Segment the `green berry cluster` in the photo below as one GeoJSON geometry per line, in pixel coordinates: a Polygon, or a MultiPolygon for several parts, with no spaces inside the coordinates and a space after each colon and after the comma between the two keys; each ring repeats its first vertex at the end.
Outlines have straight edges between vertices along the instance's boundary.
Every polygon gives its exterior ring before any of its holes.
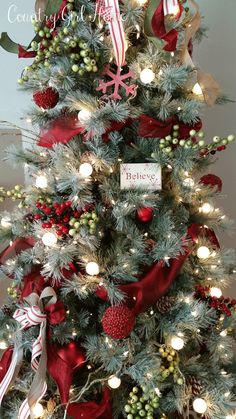
{"type": "Polygon", "coordinates": [[[69,231],[69,235],[73,237],[77,234],[81,227],[88,227],[89,231],[90,234],[95,235],[97,226],[98,220],[97,212],[93,211],[91,212],[86,212],[81,215],[79,219],[77,219],[73,217],[70,219],[69,224],[72,228],[69,231]]]}
{"type": "Polygon", "coordinates": [[[25,200],[25,195],[23,191],[23,186],[19,185],[15,185],[11,190],[7,190],[3,187],[0,187],[0,203],[4,202],[4,200],[8,198],[12,199],[12,201],[21,200],[21,201],[18,205],[19,208],[23,208],[26,207],[25,200]]]}
{"type": "MultiPolygon", "coordinates": [[[[95,74],[98,70],[97,61],[100,56],[100,52],[94,52],[88,45],[85,40],[82,39],[75,35],[73,29],[77,28],[79,21],[77,13],[74,9],[73,0],[68,0],[67,9],[71,12],[70,19],[70,27],[58,27],[56,33],[48,26],[44,26],[42,27],[38,21],[34,21],[33,24],[35,31],[39,38],[38,43],[36,40],[32,41],[31,46],[32,50],[36,52],[36,56],[32,65],[25,67],[22,77],[18,81],[19,85],[27,82],[34,71],[38,66],[43,64],[46,68],[50,66],[50,58],[57,55],[63,56],[67,56],[70,58],[72,71],[82,76],[86,73],[94,72],[95,74]]],[[[34,79],[38,78],[37,74],[33,74],[34,79]]]]}
{"type": "Polygon", "coordinates": [[[154,419],[154,412],[159,406],[159,399],[157,395],[154,390],[150,391],[147,387],[143,386],[142,388],[134,387],[129,395],[128,403],[125,405],[124,410],[127,419],[142,419],[140,418],[154,419]]]}
{"type": "Polygon", "coordinates": [[[18,294],[17,295],[17,291],[16,287],[12,286],[7,288],[7,293],[9,296],[10,297],[13,299],[16,299],[18,294]]]}
{"type": "Polygon", "coordinates": [[[183,385],[183,380],[180,376],[178,366],[179,363],[178,354],[174,349],[168,346],[164,346],[159,348],[159,352],[162,358],[162,361],[160,369],[161,373],[161,379],[164,380],[171,374],[173,374],[174,381],[179,385],[183,385]]]}

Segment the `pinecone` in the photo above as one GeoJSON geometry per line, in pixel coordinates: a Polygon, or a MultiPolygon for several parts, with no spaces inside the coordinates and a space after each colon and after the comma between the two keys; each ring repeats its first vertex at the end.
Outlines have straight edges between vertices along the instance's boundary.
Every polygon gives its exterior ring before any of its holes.
{"type": "Polygon", "coordinates": [[[193,376],[189,376],[186,381],[187,386],[191,387],[191,391],[193,395],[197,395],[196,396],[201,394],[204,388],[203,384],[201,380],[193,376]]]}
{"type": "Polygon", "coordinates": [[[10,307],[5,304],[5,305],[2,306],[1,309],[3,313],[7,316],[11,317],[13,312],[12,311],[11,307],[10,307]]]}
{"type": "Polygon", "coordinates": [[[163,296],[159,298],[156,303],[157,310],[162,314],[169,312],[173,305],[175,301],[175,298],[173,297],[167,296],[163,296]]]}

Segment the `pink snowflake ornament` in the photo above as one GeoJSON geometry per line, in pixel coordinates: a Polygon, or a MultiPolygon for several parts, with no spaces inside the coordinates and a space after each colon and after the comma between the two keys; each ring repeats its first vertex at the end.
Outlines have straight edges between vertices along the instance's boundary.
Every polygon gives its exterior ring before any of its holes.
{"type": "Polygon", "coordinates": [[[122,67],[117,67],[116,73],[108,64],[104,70],[103,75],[111,79],[110,81],[99,80],[99,85],[96,90],[100,91],[104,94],[103,98],[109,98],[115,100],[121,100],[122,98],[119,93],[120,88],[124,88],[126,97],[131,96],[135,97],[137,88],[138,86],[135,84],[127,84],[126,80],[131,79],[136,79],[135,73],[129,69],[127,73],[122,74],[122,67]],[[110,88],[113,89],[113,93],[109,93],[110,88]]]}

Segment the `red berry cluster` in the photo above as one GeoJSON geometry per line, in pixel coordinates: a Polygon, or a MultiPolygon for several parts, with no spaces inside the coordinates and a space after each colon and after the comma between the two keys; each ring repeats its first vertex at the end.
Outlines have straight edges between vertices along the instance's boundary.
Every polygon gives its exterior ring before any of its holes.
{"type": "Polygon", "coordinates": [[[36,204],[37,212],[34,216],[34,219],[38,221],[41,220],[42,222],[42,228],[46,229],[55,228],[55,231],[58,236],[63,236],[68,234],[71,227],[69,223],[71,219],[79,219],[81,216],[83,214],[94,209],[94,205],[92,204],[85,206],[83,210],[72,209],[72,202],[68,201],[61,203],[56,202],[52,204],[48,204],[37,201],[36,204]]]}
{"type": "Polygon", "coordinates": [[[194,298],[202,300],[208,303],[209,307],[213,308],[219,312],[220,313],[226,314],[227,317],[230,317],[232,314],[232,310],[236,305],[236,300],[234,299],[226,298],[223,296],[219,297],[221,298],[213,297],[210,294],[210,287],[204,287],[200,285],[198,285],[194,294],[194,298]]]}

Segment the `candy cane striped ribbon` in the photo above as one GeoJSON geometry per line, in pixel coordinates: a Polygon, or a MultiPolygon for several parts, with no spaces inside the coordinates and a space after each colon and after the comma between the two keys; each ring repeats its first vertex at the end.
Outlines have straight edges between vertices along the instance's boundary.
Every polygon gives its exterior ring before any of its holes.
{"type": "Polygon", "coordinates": [[[179,0],[163,0],[164,14],[165,16],[173,14],[175,15],[179,13],[180,9],[179,0]]]}
{"type": "Polygon", "coordinates": [[[39,364],[46,363],[45,343],[46,331],[46,324],[47,316],[43,314],[38,306],[33,306],[19,309],[15,312],[13,317],[19,322],[22,326],[20,330],[26,329],[32,326],[40,325],[40,329],[39,336],[33,344],[32,350],[31,365],[32,368],[36,374],[33,381],[27,398],[22,404],[19,411],[19,419],[26,419],[31,415],[31,410],[38,401],[42,399],[47,389],[45,378],[44,369],[45,371],[45,364],[42,371],[39,364]],[[41,359],[43,354],[43,359],[41,359]]]}
{"type": "Polygon", "coordinates": [[[97,0],[97,7],[98,11],[104,18],[108,22],[111,37],[114,51],[115,58],[117,66],[122,66],[125,61],[125,37],[123,25],[119,7],[119,0],[97,0]]]}

